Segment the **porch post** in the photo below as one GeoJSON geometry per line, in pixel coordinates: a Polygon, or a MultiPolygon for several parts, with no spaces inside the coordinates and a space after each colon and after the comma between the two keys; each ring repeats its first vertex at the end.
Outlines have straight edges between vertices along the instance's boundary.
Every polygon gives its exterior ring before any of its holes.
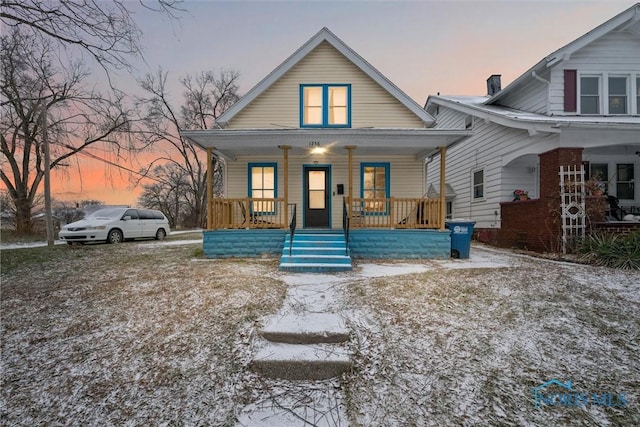
{"type": "Polygon", "coordinates": [[[348,207],[348,213],[350,222],[352,218],[352,209],[353,179],[352,173],[353,169],[353,151],[357,147],[354,145],[348,145],[344,147],[348,152],[348,195],[347,199],[348,207]]]}
{"type": "Polygon", "coordinates": [[[209,147],[211,148],[207,148],[207,180],[206,184],[207,204],[207,229],[209,230],[213,229],[213,175],[214,171],[212,167],[213,157],[213,148],[209,147]]]}
{"type": "Polygon", "coordinates": [[[439,217],[440,225],[440,230],[443,231],[445,230],[446,206],[446,165],[446,147],[442,146],[443,147],[438,147],[440,152],[440,213],[439,217]]]}
{"type": "Polygon", "coordinates": [[[292,147],[288,145],[281,145],[279,146],[283,151],[283,161],[284,165],[283,176],[284,200],[284,216],[285,226],[288,226],[288,220],[289,222],[288,213],[289,215],[288,206],[288,152],[292,147]]]}

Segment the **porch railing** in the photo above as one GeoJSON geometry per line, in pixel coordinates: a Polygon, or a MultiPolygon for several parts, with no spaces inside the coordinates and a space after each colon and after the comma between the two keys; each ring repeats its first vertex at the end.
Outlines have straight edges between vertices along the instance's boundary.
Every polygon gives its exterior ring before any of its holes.
{"type": "Polygon", "coordinates": [[[428,198],[352,198],[349,210],[350,228],[379,228],[436,229],[440,228],[440,200],[428,198]]]}
{"type": "Polygon", "coordinates": [[[234,199],[230,198],[218,198],[212,200],[212,208],[213,218],[212,225],[213,229],[265,228],[284,229],[289,226],[288,219],[285,214],[285,202],[284,198],[238,198],[234,199]]]}
{"type": "MultiPolygon", "coordinates": [[[[349,229],[366,228],[379,228],[436,229],[440,228],[439,214],[440,210],[440,200],[427,198],[395,198],[352,198],[350,204],[345,197],[346,205],[346,215],[349,229]]],[[[290,225],[290,219],[285,216],[285,198],[218,198],[212,200],[212,229],[288,229],[290,225]]]]}

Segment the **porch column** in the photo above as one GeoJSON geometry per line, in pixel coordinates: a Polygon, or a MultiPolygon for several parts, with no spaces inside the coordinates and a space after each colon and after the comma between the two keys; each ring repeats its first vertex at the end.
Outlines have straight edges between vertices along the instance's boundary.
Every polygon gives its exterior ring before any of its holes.
{"type": "Polygon", "coordinates": [[[440,230],[443,231],[445,230],[446,206],[446,154],[446,147],[438,147],[440,152],[440,213],[439,217],[440,223],[440,230]]]}
{"type": "Polygon", "coordinates": [[[348,145],[344,147],[348,152],[348,195],[347,199],[348,207],[348,215],[351,222],[352,216],[352,209],[353,179],[352,173],[353,169],[353,152],[357,147],[354,145],[348,145]]]}
{"type": "Polygon", "coordinates": [[[207,148],[207,180],[206,184],[207,204],[207,229],[209,230],[213,229],[213,223],[214,225],[213,216],[213,175],[214,171],[212,166],[213,158],[213,148],[207,148]]]}
{"type": "Polygon", "coordinates": [[[283,168],[284,166],[283,175],[284,197],[284,216],[285,224],[289,224],[289,220],[288,213],[289,215],[288,206],[288,152],[292,147],[288,145],[280,145],[279,148],[283,150],[283,168]]]}

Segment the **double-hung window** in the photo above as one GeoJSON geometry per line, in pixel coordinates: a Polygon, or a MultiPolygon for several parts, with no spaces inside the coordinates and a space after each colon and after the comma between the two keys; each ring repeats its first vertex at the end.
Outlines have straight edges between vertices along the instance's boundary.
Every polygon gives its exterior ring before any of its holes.
{"type": "Polygon", "coordinates": [[[627,77],[621,76],[610,76],[608,79],[608,97],[609,101],[608,106],[608,114],[628,114],[628,90],[627,77]]]}
{"type": "Polygon", "coordinates": [[[634,189],[634,164],[617,164],[616,167],[617,174],[616,189],[616,196],[620,199],[634,199],[635,194],[634,189]]]}
{"type": "Polygon", "coordinates": [[[480,200],[484,198],[484,169],[480,169],[472,172],[472,194],[473,200],[480,200]]]}
{"type": "MultiPolygon", "coordinates": [[[[249,197],[256,199],[275,199],[277,196],[277,163],[249,163],[249,197]]],[[[264,214],[275,213],[275,205],[274,201],[260,200],[252,201],[251,213],[264,214]]]]}
{"type": "Polygon", "coordinates": [[[383,214],[387,212],[387,200],[390,195],[390,163],[361,163],[361,195],[364,200],[364,212],[374,214],[383,214]]]}
{"type": "Polygon", "coordinates": [[[580,114],[600,114],[600,76],[582,76],[580,79],[580,114]]]}
{"type": "Polygon", "coordinates": [[[300,127],[351,127],[351,85],[347,84],[309,84],[300,86],[300,127]]]}

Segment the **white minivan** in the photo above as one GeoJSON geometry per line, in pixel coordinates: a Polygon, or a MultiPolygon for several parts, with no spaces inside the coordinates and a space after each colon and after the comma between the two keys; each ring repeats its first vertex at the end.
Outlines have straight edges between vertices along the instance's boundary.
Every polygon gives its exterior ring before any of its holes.
{"type": "Polygon", "coordinates": [[[163,239],[170,233],[169,222],[162,212],[155,210],[127,208],[107,208],[99,210],[82,220],[65,225],[59,233],[59,238],[69,244],[105,241],[109,243],[119,243],[125,240],[140,238],[154,238],[159,241],[163,239]]]}

